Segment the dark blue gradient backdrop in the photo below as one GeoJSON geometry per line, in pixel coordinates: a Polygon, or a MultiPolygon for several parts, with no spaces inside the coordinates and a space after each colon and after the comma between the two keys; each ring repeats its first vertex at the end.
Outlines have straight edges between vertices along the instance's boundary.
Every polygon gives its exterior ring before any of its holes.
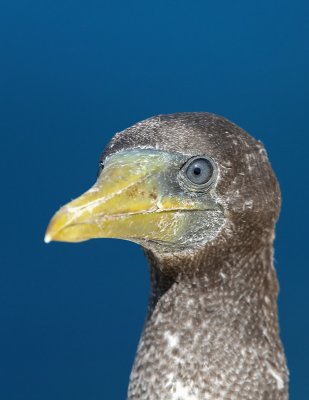
{"type": "Polygon", "coordinates": [[[1,163],[0,340],[0,400],[79,400],[124,399],[130,370],[145,315],[149,286],[147,265],[140,248],[132,243],[113,240],[95,240],[79,244],[43,243],[44,231],[51,216],[59,207],[85,190],[94,182],[100,153],[113,134],[138,121],[156,114],[183,111],[209,111],[224,115],[264,142],[281,184],[283,199],[282,213],[277,228],[275,260],[281,286],[279,302],[281,330],[291,374],[291,400],[309,399],[308,370],[308,305],[308,143],[308,2],[299,0],[225,1],[137,1],[1,0],[0,5],[0,119],[1,163]]]}

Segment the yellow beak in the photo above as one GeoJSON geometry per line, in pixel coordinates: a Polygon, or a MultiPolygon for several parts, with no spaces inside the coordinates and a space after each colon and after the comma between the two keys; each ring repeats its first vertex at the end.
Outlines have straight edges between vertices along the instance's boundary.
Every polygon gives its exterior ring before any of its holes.
{"type": "Polygon", "coordinates": [[[114,154],[106,160],[105,168],[92,188],[78,198],[61,208],[52,219],[47,229],[45,242],[56,241],[76,242],[83,241],[93,238],[120,238],[138,242],[141,239],[160,241],[174,242],[178,241],[189,222],[188,210],[205,210],[205,204],[194,201],[190,198],[180,194],[172,195],[167,178],[166,177],[171,168],[179,168],[179,156],[165,152],[150,150],[132,150],[114,154]]]}

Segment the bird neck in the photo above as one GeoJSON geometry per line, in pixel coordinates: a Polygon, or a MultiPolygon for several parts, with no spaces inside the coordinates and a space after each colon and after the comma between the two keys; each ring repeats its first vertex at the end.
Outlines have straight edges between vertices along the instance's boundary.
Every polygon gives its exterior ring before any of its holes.
{"type": "Polygon", "coordinates": [[[250,393],[254,393],[256,399],[269,398],[287,400],[287,382],[288,378],[283,350],[279,338],[276,301],[278,292],[276,275],[272,263],[272,248],[270,240],[267,245],[253,251],[244,252],[239,249],[233,253],[231,247],[229,254],[222,251],[218,253],[212,248],[192,254],[164,255],[146,251],[150,265],[152,289],[150,299],[148,316],[139,345],[130,380],[128,400],[145,399],[214,399],[223,398],[222,392],[230,398],[239,391],[244,394],[241,398],[248,400],[252,398],[250,393]]]}
{"type": "Polygon", "coordinates": [[[151,283],[151,291],[149,305],[149,317],[162,298],[169,299],[177,286],[184,288],[188,297],[207,295],[217,299],[218,303],[231,297],[231,304],[244,297],[264,304],[265,300],[276,307],[278,288],[276,274],[273,264],[273,256],[272,239],[263,243],[253,249],[245,251],[245,249],[229,247],[228,251],[211,247],[194,252],[189,252],[173,254],[161,254],[145,251],[150,265],[151,283]]]}

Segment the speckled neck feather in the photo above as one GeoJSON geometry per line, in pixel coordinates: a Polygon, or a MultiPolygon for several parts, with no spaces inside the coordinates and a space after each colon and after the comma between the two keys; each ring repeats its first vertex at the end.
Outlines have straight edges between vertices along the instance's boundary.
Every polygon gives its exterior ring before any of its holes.
{"type": "Polygon", "coordinates": [[[227,251],[211,247],[192,254],[174,255],[168,254],[157,256],[150,251],[146,252],[150,264],[152,289],[148,316],[131,376],[128,400],[204,400],[225,399],[280,400],[287,399],[287,373],[284,356],[278,333],[277,308],[276,304],[278,289],[276,276],[272,261],[272,246],[270,237],[268,243],[260,243],[252,252],[231,248],[227,251]]]}

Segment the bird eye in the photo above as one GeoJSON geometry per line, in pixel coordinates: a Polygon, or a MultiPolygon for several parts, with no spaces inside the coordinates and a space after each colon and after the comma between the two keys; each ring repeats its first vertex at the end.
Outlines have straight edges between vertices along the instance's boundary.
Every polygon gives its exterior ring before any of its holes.
{"type": "Polygon", "coordinates": [[[214,166],[212,162],[208,158],[204,157],[196,157],[190,160],[185,164],[184,169],[185,176],[189,179],[189,181],[196,185],[202,185],[202,186],[206,185],[212,181],[214,170],[214,166]]]}
{"type": "Polygon", "coordinates": [[[104,168],[104,163],[101,161],[100,161],[97,173],[97,177],[99,177],[101,173],[104,168]]]}

